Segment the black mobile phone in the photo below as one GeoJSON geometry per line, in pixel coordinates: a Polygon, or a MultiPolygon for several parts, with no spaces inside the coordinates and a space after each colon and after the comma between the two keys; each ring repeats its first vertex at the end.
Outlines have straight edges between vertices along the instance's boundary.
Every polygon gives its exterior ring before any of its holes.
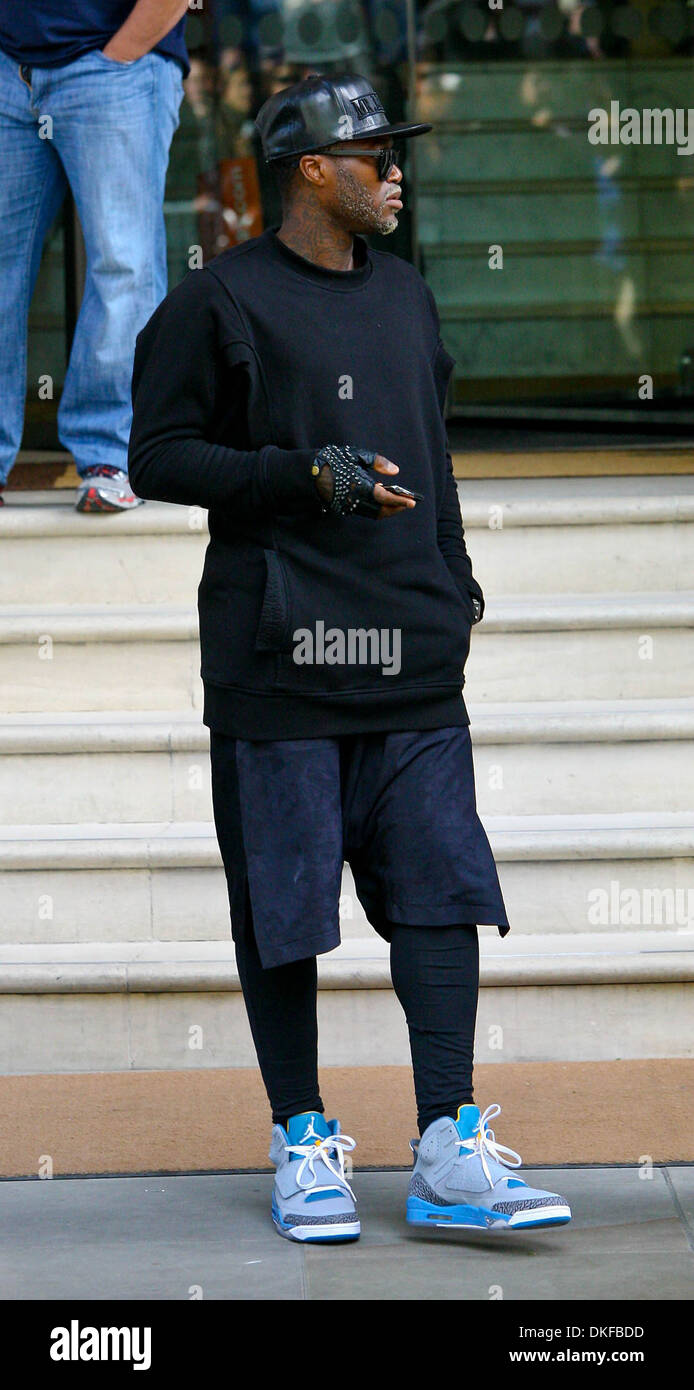
{"type": "MultiPolygon", "coordinates": [[[[406,488],[394,483],[387,483],[383,482],[382,484],[385,489],[396,494],[412,498],[416,500],[424,500],[424,495],[406,488]]],[[[379,477],[378,482],[382,481],[379,477]]]]}

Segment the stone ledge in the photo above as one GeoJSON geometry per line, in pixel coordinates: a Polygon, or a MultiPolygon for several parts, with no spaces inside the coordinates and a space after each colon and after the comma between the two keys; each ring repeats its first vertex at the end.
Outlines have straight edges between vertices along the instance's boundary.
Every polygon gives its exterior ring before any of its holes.
{"type": "MultiPolygon", "coordinates": [[[[240,986],[233,945],[229,942],[175,942],[3,945],[0,949],[0,994],[79,994],[239,992],[240,986]]],[[[590,933],[559,936],[515,936],[504,941],[484,935],[481,940],[481,988],[666,983],[694,983],[694,932],[646,931],[631,933],[590,933]]],[[[319,989],[324,990],[391,990],[387,944],[377,935],[345,941],[333,951],[319,957],[319,989]]]]}
{"type": "MultiPolygon", "coordinates": [[[[116,823],[0,826],[0,870],[72,869],[221,867],[221,859],[213,822],[116,823]]],[[[688,858],[694,855],[694,812],[642,812],[616,814],[482,816],[495,856],[501,862],[592,859],[688,858]]]]}
{"type": "MultiPolygon", "coordinates": [[[[650,741],[694,739],[694,699],[686,698],[611,701],[593,700],[468,704],[474,745],[530,743],[577,743],[650,741]]],[[[202,752],[209,750],[209,732],[197,712],[109,711],[70,713],[21,713],[0,715],[0,752],[7,754],[38,754],[164,752],[202,752]]]]}
{"type": "Polygon", "coordinates": [[[0,510],[0,537],[3,541],[46,538],[77,537],[82,540],[105,535],[129,538],[140,536],[186,536],[198,540],[208,540],[207,512],[205,508],[159,502],[150,502],[129,512],[82,515],[75,511],[71,492],[63,502],[55,494],[46,501],[29,492],[15,492],[7,494],[10,503],[0,510]],[[195,525],[190,524],[191,514],[195,515],[195,525]]]}
{"type": "Polygon", "coordinates": [[[127,605],[47,605],[39,609],[36,605],[0,606],[0,644],[24,645],[33,644],[48,633],[55,643],[127,643],[135,641],[186,641],[198,639],[198,619],[196,610],[172,605],[131,604],[127,605]]]}
{"type": "MultiPolygon", "coordinates": [[[[607,526],[694,521],[694,496],[683,484],[683,479],[671,483],[668,491],[659,492],[645,476],[636,491],[627,493],[616,488],[613,480],[584,478],[571,497],[551,479],[485,479],[484,497],[465,478],[457,478],[465,528],[488,529],[491,508],[498,509],[503,524],[494,530],[556,526],[607,526]],[[608,491],[595,487],[596,481],[609,484],[608,491]]],[[[207,510],[201,507],[150,501],[143,507],[121,514],[83,516],[75,511],[71,491],[63,501],[57,493],[16,490],[7,494],[9,504],[0,513],[0,538],[8,540],[47,537],[77,537],[81,539],[104,535],[135,536],[170,535],[208,538],[207,510]],[[192,512],[195,516],[195,525],[189,524],[192,512]]]]}
{"type": "MultiPolygon", "coordinates": [[[[546,596],[542,594],[513,597],[501,595],[487,599],[484,618],[474,634],[542,632],[680,628],[694,628],[694,591],[546,596]]],[[[49,632],[55,642],[83,644],[88,642],[119,643],[138,641],[186,641],[198,639],[198,616],[194,608],[171,605],[48,605],[40,608],[33,604],[0,606],[0,644],[28,645],[49,632]]]]}

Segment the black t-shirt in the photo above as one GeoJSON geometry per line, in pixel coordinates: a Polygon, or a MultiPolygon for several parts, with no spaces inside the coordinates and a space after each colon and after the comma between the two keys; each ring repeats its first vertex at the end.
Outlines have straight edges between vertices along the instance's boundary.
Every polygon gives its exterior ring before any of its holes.
{"type": "Polygon", "coordinates": [[[129,457],[130,482],[140,496],[209,508],[210,539],[198,596],[206,724],[240,738],[290,738],[389,729],[421,729],[469,722],[461,690],[473,616],[473,595],[483,599],[467,555],[443,412],[453,361],[442,343],[434,297],[416,267],[355,237],[353,270],[330,270],[293,252],[271,228],[189,274],[164,300],[137,338],[133,377],[134,415],[129,457]],[[383,520],[322,514],[311,471],[316,449],[345,442],[383,454],[401,467],[397,480],[425,496],[414,508],[383,520]],[[297,661],[297,631],[309,642],[311,660],[297,661]]]}
{"type": "MultiPolygon", "coordinates": [[[[17,62],[38,67],[58,67],[68,64],[91,50],[103,48],[119,29],[134,7],[135,0],[0,0],[0,49],[17,62]]],[[[154,46],[154,51],[177,60],[187,77],[189,66],[184,37],[186,15],[154,46]]]]}

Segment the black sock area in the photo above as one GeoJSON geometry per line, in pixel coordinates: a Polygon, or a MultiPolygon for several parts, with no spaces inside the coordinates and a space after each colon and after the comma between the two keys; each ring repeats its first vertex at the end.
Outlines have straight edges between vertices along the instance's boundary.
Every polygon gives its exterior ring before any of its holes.
{"type": "Polygon", "coordinates": [[[289,1114],[279,1117],[273,1112],[272,1117],[272,1123],[281,1125],[287,1131],[289,1122],[292,1115],[312,1112],[324,1115],[324,1108],[320,1098],[317,1103],[310,1105],[301,1107],[300,1109],[292,1110],[289,1114]]]}
{"type": "Polygon", "coordinates": [[[418,1125],[420,1138],[429,1125],[442,1117],[446,1117],[455,1121],[460,1106],[467,1104],[475,1104],[472,1090],[467,1096],[463,1096],[442,1109],[418,1111],[418,1125]]]}

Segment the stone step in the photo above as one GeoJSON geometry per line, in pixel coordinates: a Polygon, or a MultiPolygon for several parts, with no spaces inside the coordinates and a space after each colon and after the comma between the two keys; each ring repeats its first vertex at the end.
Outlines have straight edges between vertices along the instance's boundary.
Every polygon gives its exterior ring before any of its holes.
{"type": "Polygon", "coordinates": [[[657,574],[657,588],[675,591],[694,588],[694,477],[556,478],[469,479],[459,483],[459,500],[475,573],[486,594],[648,592],[657,574]]]}
{"type": "MultiPolygon", "coordinates": [[[[475,573],[487,594],[555,593],[648,592],[656,574],[659,589],[694,590],[694,478],[647,477],[466,479],[457,482],[461,510],[475,573]]],[[[12,576],[11,600],[25,604],[81,603],[88,592],[91,602],[107,605],[150,603],[191,603],[198,587],[208,535],[206,510],[152,501],[130,513],[84,516],[75,512],[71,494],[12,492],[0,514],[0,540],[12,543],[7,567],[12,576]],[[41,548],[41,565],[36,564],[37,542],[41,548]]]]}
{"type": "MultiPolygon", "coordinates": [[[[465,691],[472,702],[532,700],[658,698],[689,696],[694,688],[694,591],[679,593],[497,597],[488,601],[483,622],[473,630],[465,691]]],[[[0,606],[0,641],[7,684],[6,712],[97,710],[201,709],[202,696],[196,612],[178,605],[0,606]]]]}
{"type": "Polygon", "coordinates": [[[610,813],[646,811],[691,811],[694,806],[694,699],[606,700],[520,702],[478,705],[469,700],[478,808],[483,815],[610,813]]]}
{"type": "MultiPolygon", "coordinates": [[[[694,806],[694,698],[676,700],[545,702],[470,706],[478,805],[482,814],[525,814],[654,810],[680,811],[694,806]]],[[[212,820],[209,759],[209,734],[198,713],[105,711],[76,714],[14,714],[0,718],[0,824],[41,822],[48,810],[54,823],[212,820]]]]}
{"type": "Polygon", "coordinates": [[[498,596],[489,601],[482,624],[474,628],[466,672],[466,697],[473,703],[530,701],[651,699],[690,696],[694,687],[694,592],[657,592],[645,593],[584,594],[498,596]]]}
{"type": "MultiPolygon", "coordinates": [[[[253,1066],[255,1059],[231,944],[218,942],[133,944],[117,940],[107,945],[0,946],[0,1065],[6,1075],[70,1072],[253,1066]]],[[[665,931],[573,937],[549,935],[500,941],[485,937],[481,944],[481,984],[476,1047],[476,1061],[599,1060],[692,1055],[691,1013],[694,978],[694,937],[665,931]]],[[[408,1043],[404,1017],[390,984],[387,946],[378,939],[352,939],[319,960],[319,1022],[322,1066],[407,1065],[408,1043]]]]}
{"type": "Polygon", "coordinates": [[[70,495],[64,499],[37,502],[33,493],[13,493],[0,513],[0,536],[12,579],[11,594],[14,602],[25,604],[81,604],[85,597],[101,605],[190,603],[194,601],[209,537],[206,509],[151,502],[129,513],[84,515],[76,512],[70,495]]]}
{"type": "MultiPolygon", "coordinates": [[[[14,825],[0,827],[0,881],[5,937],[24,945],[133,941],[226,941],[230,936],[228,899],[214,827],[208,822],[137,824],[14,825]]],[[[694,930],[694,813],[645,812],[604,815],[484,816],[484,823],[496,858],[512,931],[524,935],[630,931],[637,927],[694,930]]],[[[345,864],[341,889],[340,922],[343,939],[373,935],[356,893],[350,867],[345,864]]]]}
{"type": "Polygon", "coordinates": [[[137,604],[127,605],[57,605],[49,606],[16,605],[0,608],[0,644],[6,684],[4,707],[6,712],[117,710],[202,709],[197,612],[189,606],[137,604]]]}

